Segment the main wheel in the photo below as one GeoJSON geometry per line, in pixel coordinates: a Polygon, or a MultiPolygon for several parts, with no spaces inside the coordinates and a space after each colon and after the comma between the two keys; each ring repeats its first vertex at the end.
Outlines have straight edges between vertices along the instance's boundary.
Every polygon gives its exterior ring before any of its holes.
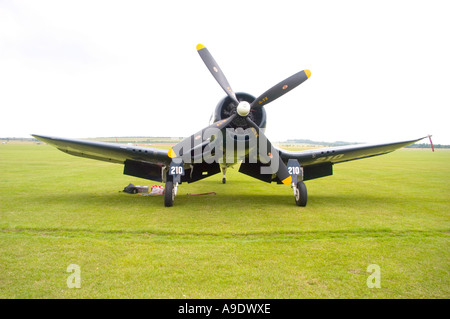
{"type": "Polygon", "coordinates": [[[164,201],[165,207],[172,207],[173,205],[174,200],[175,196],[174,190],[173,181],[167,181],[165,185],[164,196],[164,201]]]}
{"type": "Polygon", "coordinates": [[[297,205],[303,207],[305,207],[307,203],[307,189],[305,184],[303,183],[305,182],[298,182],[297,185],[297,190],[295,194],[295,200],[297,205]]]}

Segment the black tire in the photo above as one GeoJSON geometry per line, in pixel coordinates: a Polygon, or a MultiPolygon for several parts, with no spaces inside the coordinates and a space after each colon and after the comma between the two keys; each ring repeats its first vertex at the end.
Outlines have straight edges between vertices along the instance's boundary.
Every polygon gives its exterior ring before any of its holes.
{"type": "Polygon", "coordinates": [[[174,192],[173,181],[167,181],[165,185],[164,196],[164,201],[165,207],[172,207],[174,202],[174,192]]]}
{"type": "Polygon", "coordinates": [[[304,207],[306,206],[307,202],[307,190],[306,186],[303,182],[299,182],[298,181],[297,186],[298,191],[295,197],[296,204],[299,206],[304,207]]]}

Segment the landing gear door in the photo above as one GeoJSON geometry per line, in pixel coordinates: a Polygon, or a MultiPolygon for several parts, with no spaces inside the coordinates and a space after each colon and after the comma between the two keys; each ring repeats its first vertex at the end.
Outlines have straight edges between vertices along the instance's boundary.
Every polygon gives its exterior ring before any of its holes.
{"type": "Polygon", "coordinates": [[[298,184],[296,183],[303,181],[303,169],[300,165],[297,159],[289,159],[287,165],[288,172],[290,175],[292,179],[292,183],[296,185],[298,184]]]}
{"type": "Polygon", "coordinates": [[[182,161],[175,161],[175,158],[171,163],[169,169],[168,175],[172,176],[173,182],[176,183],[181,183],[181,176],[183,176],[185,175],[184,166],[182,161]]]}

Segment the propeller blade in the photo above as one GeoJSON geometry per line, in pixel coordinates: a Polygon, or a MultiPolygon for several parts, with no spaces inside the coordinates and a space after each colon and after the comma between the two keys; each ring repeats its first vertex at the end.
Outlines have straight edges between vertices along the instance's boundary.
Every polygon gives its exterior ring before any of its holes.
{"type": "Polygon", "coordinates": [[[190,152],[195,149],[202,148],[209,143],[207,140],[211,135],[204,135],[205,132],[210,133],[214,132],[207,132],[208,130],[213,129],[221,130],[230,124],[235,118],[237,114],[234,114],[229,117],[223,120],[216,122],[196,133],[184,139],[174,146],[168,151],[168,155],[170,158],[174,158],[182,156],[190,152]]]}
{"type": "Polygon", "coordinates": [[[259,141],[267,141],[267,148],[270,153],[268,154],[271,159],[271,161],[274,160],[278,162],[278,167],[276,172],[277,176],[283,184],[287,185],[291,185],[292,181],[292,178],[289,173],[286,165],[279,156],[279,152],[274,149],[271,143],[257,125],[247,116],[246,120],[248,124],[256,130],[259,137],[259,141]]]}
{"type": "Polygon", "coordinates": [[[197,50],[200,56],[210,72],[222,88],[233,101],[236,105],[240,103],[239,102],[236,96],[226,78],[224,74],[206,47],[201,44],[197,44],[197,50]]]}
{"type": "Polygon", "coordinates": [[[283,81],[274,86],[262,94],[256,99],[252,102],[251,107],[261,107],[275,100],[285,94],[299,85],[309,78],[312,73],[308,70],[303,70],[289,77],[283,81]]]}

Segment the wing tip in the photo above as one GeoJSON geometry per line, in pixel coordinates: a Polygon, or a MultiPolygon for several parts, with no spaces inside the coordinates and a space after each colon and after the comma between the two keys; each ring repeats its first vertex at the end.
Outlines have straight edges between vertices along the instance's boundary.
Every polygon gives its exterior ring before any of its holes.
{"type": "Polygon", "coordinates": [[[30,134],[31,136],[37,139],[42,139],[47,137],[41,135],[35,134],[30,134]]]}

